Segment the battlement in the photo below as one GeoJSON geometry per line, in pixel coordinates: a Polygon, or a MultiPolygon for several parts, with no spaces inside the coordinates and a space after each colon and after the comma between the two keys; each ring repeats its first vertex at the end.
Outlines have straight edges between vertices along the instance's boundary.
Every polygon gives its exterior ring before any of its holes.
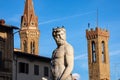
{"type": "Polygon", "coordinates": [[[98,37],[99,36],[109,37],[109,31],[107,31],[107,30],[96,27],[95,30],[92,28],[89,30],[87,28],[86,32],[86,36],[88,40],[90,39],[94,39],[98,37]]]}

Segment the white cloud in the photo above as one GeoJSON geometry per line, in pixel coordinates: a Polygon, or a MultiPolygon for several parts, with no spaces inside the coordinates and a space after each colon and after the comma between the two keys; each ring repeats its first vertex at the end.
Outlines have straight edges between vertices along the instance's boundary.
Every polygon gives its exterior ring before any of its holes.
{"type": "MultiPolygon", "coordinates": [[[[74,60],[86,59],[87,57],[87,53],[85,53],[74,57],[74,60]]],[[[120,54],[120,50],[116,50],[114,51],[110,51],[110,56],[115,56],[120,54]]]]}
{"type": "Polygon", "coordinates": [[[74,79],[79,80],[80,80],[80,74],[76,73],[73,73],[72,76],[74,79]]]}
{"type": "Polygon", "coordinates": [[[117,51],[112,51],[110,52],[110,56],[120,55],[118,54],[120,54],[120,50],[115,50],[117,51]]]}
{"type": "Polygon", "coordinates": [[[74,57],[74,60],[78,60],[87,58],[87,54],[85,53],[86,54],[79,55],[74,57]]]}
{"type": "Polygon", "coordinates": [[[59,21],[71,18],[77,17],[89,14],[96,12],[94,11],[90,11],[92,12],[87,12],[82,14],[74,15],[66,17],[59,18],[55,19],[47,20],[49,21],[40,22],[39,25],[41,24],[45,24],[57,21],[59,21]]]}

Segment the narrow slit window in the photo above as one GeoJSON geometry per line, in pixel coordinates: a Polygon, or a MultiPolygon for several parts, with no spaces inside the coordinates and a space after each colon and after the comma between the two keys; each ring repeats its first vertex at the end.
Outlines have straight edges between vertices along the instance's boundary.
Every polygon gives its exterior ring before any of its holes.
{"type": "Polygon", "coordinates": [[[33,54],[32,49],[33,45],[32,47],[33,43],[31,41],[30,46],[31,50],[30,48],[31,52],[31,54],[33,54]]]}
{"type": "Polygon", "coordinates": [[[24,46],[23,50],[24,48],[24,52],[27,52],[27,42],[25,40],[23,43],[23,48],[24,46]]]}
{"type": "Polygon", "coordinates": [[[31,50],[31,54],[34,54],[35,52],[35,42],[33,40],[30,44],[31,49],[29,50],[31,50]]]}
{"type": "Polygon", "coordinates": [[[96,42],[92,41],[92,62],[96,62],[96,54],[95,47],[95,43],[96,42]]]}
{"type": "Polygon", "coordinates": [[[102,62],[105,62],[105,44],[103,40],[102,43],[102,62]]]}
{"type": "Polygon", "coordinates": [[[33,42],[33,53],[35,53],[35,42],[33,42]]]}

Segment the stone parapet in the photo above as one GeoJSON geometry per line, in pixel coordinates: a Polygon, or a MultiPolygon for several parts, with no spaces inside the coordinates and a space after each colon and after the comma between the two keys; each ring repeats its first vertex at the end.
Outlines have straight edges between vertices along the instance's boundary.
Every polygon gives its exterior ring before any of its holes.
{"type": "Polygon", "coordinates": [[[109,37],[109,31],[107,31],[107,30],[96,27],[95,30],[92,28],[89,30],[87,28],[86,33],[86,37],[89,41],[89,39],[94,39],[98,37],[99,36],[109,37]]]}

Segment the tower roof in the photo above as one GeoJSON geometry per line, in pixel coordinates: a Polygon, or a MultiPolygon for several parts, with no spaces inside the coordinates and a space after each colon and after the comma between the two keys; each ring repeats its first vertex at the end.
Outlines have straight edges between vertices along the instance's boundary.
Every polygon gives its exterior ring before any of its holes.
{"type": "Polygon", "coordinates": [[[38,24],[38,19],[36,15],[35,14],[34,10],[33,1],[31,0],[26,0],[25,4],[24,13],[21,20],[23,22],[24,20],[24,22],[28,28],[31,22],[33,24],[34,23],[37,28],[38,24]]]}
{"type": "Polygon", "coordinates": [[[32,0],[26,0],[25,5],[24,14],[26,14],[28,16],[32,15],[30,14],[35,15],[34,10],[33,4],[32,0]]]}

